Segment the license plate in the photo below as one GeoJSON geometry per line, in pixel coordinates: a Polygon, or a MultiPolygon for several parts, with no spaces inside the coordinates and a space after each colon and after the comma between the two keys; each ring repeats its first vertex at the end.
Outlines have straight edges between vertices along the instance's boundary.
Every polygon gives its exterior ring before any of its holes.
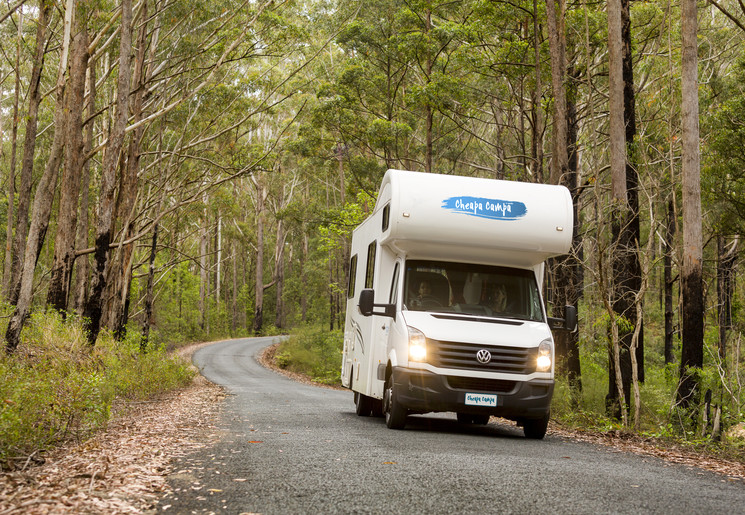
{"type": "Polygon", "coordinates": [[[466,393],[465,400],[465,405],[476,406],[497,407],[497,395],[486,394],[472,393],[466,393]]]}

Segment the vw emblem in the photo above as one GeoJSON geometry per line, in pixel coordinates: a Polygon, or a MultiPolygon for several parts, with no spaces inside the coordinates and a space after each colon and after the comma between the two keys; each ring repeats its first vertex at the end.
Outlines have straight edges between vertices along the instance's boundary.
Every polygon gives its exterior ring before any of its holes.
{"type": "Polygon", "coordinates": [[[476,357],[479,363],[484,364],[486,364],[490,362],[492,357],[490,352],[486,349],[482,349],[477,352],[476,357]]]}

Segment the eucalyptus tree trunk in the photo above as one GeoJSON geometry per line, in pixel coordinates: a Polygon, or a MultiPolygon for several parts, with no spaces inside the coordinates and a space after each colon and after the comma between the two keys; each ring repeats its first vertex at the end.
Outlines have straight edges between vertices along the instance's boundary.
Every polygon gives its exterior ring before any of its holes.
{"type": "Polygon", "coordinates": [[[253,330],[256,335],[260,334],[263,327],[263,318],[264,284],[263,278],[264,270],[264,235],[265,213],[265,203],[268,193],[261,179],[253,179],[257,190],[255,210],[256,208],[256,215],[257,231],[256,236],[257,240],[256,261],[255,286],[255,304],[253,326],[253,330]]]}
{"type": "Polygon", "coordinates": [[[727,333],[732,327],[732,300],[734,293],[735,265],[737,252],[738,240],[736,239],[728,245],[724,236],[718,235],[717,240],[718,259],[717,270],[717,281],[718,313],[719,337],[718,354],[723,367],[725,367],[727,351],[726,353],[727,333]]]}
{"type": "Polygon", "coordinates": [[[65,83],[72,21],[75,8],[74,0],[67,0],[65,11],[64,31],[60,53],[60,61],[56,85],[56,101],[54,117],[55,130],[49,157],[34,197],[31,222],[29,226],[19,284],[16,306],[5,333],[6,351],[12,353],[20,343],[20,334],[29,315],[33,294],[33,282],[36,265],[42,248],[48,227],[59,174],[59,170],[65,136],[64,131],[66,117],[65,108],[65,83]]]}
{"type": "Polygon", "coordinates": [[[88,36],[86,28],[79,23],[75,23],[75,33],[72,44],[70,71],[70,82],[68,87],[66,104],[67,118],[64,129],[65,143],[65,158],[59,202],[59,212],[50,281],[47,298],[47,305],[65,315],[75,259],[75,241],[82,168],[84,160],[83,119],[86,70],[88,66],[88,36]]]}
{"type": "Polygon", "coordinates": [[[37,23],[36,41],[30,81],[29,85],[27,119],[18,195],[18,203],[16,229],[13,243],[9,301],[15,305],[17,301],[20,287],[21,275],[29,227],[29,208],[31,204],[31,195],[35,147],[37,138],[38,112],[42,97],[40,83],[44,62],[48,20],[51,4],[45,0],[39,0],[39,17],[37,23]]]}
{"type": "MultiPolygon", "coordinates": [[[[17,150],[17,138],[19,119],[20,77],[21,73],[20,66],[23,36],[23,12],[19,11],[18,23],[15,69],[15,80],[12,123],[11,149],[10,164],[8,178],[8,203],[6,233],[6,245],[4,261],[2,292],[7,299],[11,291],[12,270],[12,249],[14,218],[15,190],[16,172],[17,150]]],[[[2,130],[0,127],[0,134],[2,130]]]]}
{"type": "Polygon", "coordinates": [[[119,57],[119,71],[117,85],[116,115],[110,131],[108,144],[106,148],[101,176],[95,247],[95,264],[91,284],[91,293],[86,304],[85,313],[88,341],[91,346],[95,345],[101,325],[101,319],[104,299],[103,295],[106,285],[106,269],[109,257],[109,247],[112,240],[112,225],[114,210],[114,197],[117,171],[123,146],[129,110],[129,99],[131,78],[130,57],[132,46],[132,0],[122,0],[122,6],[119,57]]]}
{"type": "Polygon", "coordinates": [[[677,393],[678,403],[692,415],[699,398],[699,378],[695,369],[700,369],[703,364],[704,313],[702,272],[703,262],[702,213],[700,187],[699,108],[698,100],[697,9],[696,0],[681,0],[682,48],[681,92],[682,96],[682,165],[683,257],[681,269],[682,309],[682,351],[680,367],[680,381],[677,393]]]}
{"type": "Polygon", "coordinates": [[[673,200],[671,198],[668,202],[667,215],[667,220],[664,245],[664,317],[665,330],[664,351],[665,364],[669,364],[674,363],[675,359],[674,354],[674,338],[675,334],[674,323],[673,290],[674,281],[672,275],[673,270],[672,261],[674,249],[673,243],[676,231],[676,219],[673,200]]]}
{"type": "Polygon", "coordinates": [[[622,237],[629,233],[624,229],[629,219],[629,210],[627,194],[626,169],[627,160],[625,128],[623,64],[622,23],[622,9],[621,0],[609,0],[607,6],[609,62],[609,111],[610,157],[612,201],[611,209],[612,253],[611,304],[610,323],[612,327],[612,335],[609,372],[609,392],[606,398],[606,408],[610,416],[627,420],[627,402],[630,397],[631,362],[627,347],[623,342],[627,335],[620,331],[625,325],[619,324],[619,317],[628,316],[629,308],[632,304],[621,284],[628,273],[626,269],[628,248],[627,242],[622,237]]]}
{"type": "Polygon", "coordinates": [[[208,331],[207,321],[208,315],[208,296],[209,284],[208,261],[207,211],[205,207],[204,212],[204,219],[200,228],[199,234],[200,238],[200,282],[199,299],[200,321],[200,328],[204,331],[208,331]]]}
{"type": "Polygon", "coordinates": [[[148,346],[150,330],[153,318],[154,290],[155,260],[157,253],[157,247],[159,224],[155,223],[153,227],[153,232],[149,259],[148,262],[148,273],[145,297],[143,318],[141,331],[140,352],[145,352],[148,346]]]}
{"type": "Polygon", "coordinates": [[[533,0],[533,17],[535,84],[531,99],[532,135],[531,149],[533,164],[533,180],[539,183],[543,183],[543,159],[544,155],[543,150],[543,133],[544,125],[543,112],[541,98],[543,93],[543,89],[541,77],[540,35],[538,7],[538,0],[533,0]]]}
{"type": "Polygon", "coordinates": [[[562,176],[566,173],[568,162],[567,139],[567,113],[566,76],[566,41],[564,17],[565,4],[563,0],[551,0],[546,0],[547,14],[547,22],[549,34],[549,43],[551,59],[551,73],[552,91],[554,99],[553,108],[552,155],[550,174],[550,184],[559,184],[562,176]]]}
{"type": "MultiPolygon", "coordinates": [[[[114,221],[119,220],[122,222],[120,241],[130,240],[134,233],[135,207],[138,194],[137,181],[140,159],[140,143],[146,126],[137,124],[142,120],[145,88],[145,63],[147,40],[148,2],[145,0],[142,5],[140,17],[142,21],[138,38],[132,82],[136,92],[132,104],[133,123],[138,126],[132,132],[129,142],[126,164],[120,177],[119,188],[114,221]]],[[[134,247],[134,242],[119,244],[110,263],[110,273],[105,298],[111,299],[103,321],[112,331],[116,338],[120,340],[125,337],[128,318],[129,298],[131,284],[134,247]]]]}
{"type": "MultiPolygon", "coordinates": [[[[79,249],[84,249],[88,247],[89,218],[90,188],[90,176],[91,160],[87,159],[84,163],[81,175],[77,234],[75,247],[79,249]]],[[[87,297],[89,269],[88,255],[84,254],[77,257],[75,265],[75,282],[73,308],[76,313],[82,315],[84,310],[87,297]]],[[[84,137],[83,154],[88,157],[92,149],[94,125],[93,121],[96,111],[96,82],[95,63],[91,62],[88,68],[88,96],[87,125],[84,137]]]]}
{"type": "MultiPolygon", "coordinates": [[[[625,136],[627,153],[626,170],[627,196],[630,219],[624,227],[628,233],[624,238],[629,244],[630,248],[627,254],[629,275],[625,280],[626,287],[629,291],[630,297],[635,298],[641,289],[642,285],[642,270],[640,262],[639,250],[641,243],[640,214],[639,205],[639,180],[637,169],[635,98],[630,13],[630,0],[621,0],[622,32],[623,55],[624,107],[625,136]]],[[[644,335],[643,318],[637,316],[637,311],[643,314],[643,308],[639,310],[632,306],[629,310],[628,317],[634,327],[639,326],[636,356],[638,378],[640,382],[644,382],[645,378],[644,355],[644,335]]],[[[630,333],[626,342],[630,346],[632,337],[630,333]]]]}
{"type": "Polygon", "coordinates": [[[276,305],[275,312],[275,326],[280,329],[284,327],[285,323],[284,316],[284,303],[283,299],[285,271],[284,268],[284,249],[286,236],[282,220],[279,220],[277,224],[275,259],[276,305]]]}

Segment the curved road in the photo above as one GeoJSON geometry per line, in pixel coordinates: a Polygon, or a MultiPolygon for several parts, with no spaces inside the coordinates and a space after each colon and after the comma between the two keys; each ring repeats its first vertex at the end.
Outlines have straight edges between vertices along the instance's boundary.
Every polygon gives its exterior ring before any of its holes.
{"type": "Polygon", "coordinates": [[[277,514],[338,513],[588,513],[742,513],[745,508],[745,485],[715,474],[673,465],[657,459],[622,453],[548,434],[543,441],[526,440],[518,427],[492,424],[476,427],[457,424],[454,414],[414,416],[403,431],[388,430],[381,418],[356,417],[351,393],[300,384],[259,366],[254,357],[274,339],[256,338],[221,342],[199,350],[192,359],[207,379],[225,386],[228,393],[216,443],[178,460],[169,481],[175,491],[160,501],[158,509],[174,513],[252,513],[277,514]]]}

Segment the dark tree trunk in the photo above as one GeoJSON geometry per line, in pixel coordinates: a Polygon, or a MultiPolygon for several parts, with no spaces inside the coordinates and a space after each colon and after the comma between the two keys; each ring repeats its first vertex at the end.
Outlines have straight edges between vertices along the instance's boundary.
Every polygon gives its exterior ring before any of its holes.
{"type": "Polygon", "coordinates": [[[65,145],[65,161],[62,179],[56,237],[54,247],[54,256],[46,305],[65,314],[75,258],[75,242],[81,175],[84,160],[83,119],[86,69],[88,65],[88,34],[84,27],[77,27],[77,32],[74,36],[72,44],[69,85],[66,103],[67,118],[64,132],[66,140],[65,145]]]}
{"type": "MultiPolygon", "coordinates": [[[[67,66],[67,55],[69,48],[69,29],[67,29],[63,38],[60,61],[56,85],[56,99],[54,117],[54,135],[49,157],[34,197],[31,222],[29,228],[24,253],[24,260],[21,270],[16,307],[8,325],[5,336],[6,342],[6,352],[13,353],[20,342],[20,334],[29,315],[33,296],[33,282],[36,265],[44,242],[49,223],[59,175],[59,170],[65,137],[64,128],[66,124],[65,93],[65,74],[67,66]]],[[[69,0],[66,6],[66,16],[65,25],[69,24],[72,14],[73,2],[69,0]]]]}
{"type": "Polygon", "coordinates": [[[675,333],[674,320],[673,291],[674,281],[672,276],[673,268],[672,264],[673,250],[673,243],[676,231],[676,222],[674,208],[674,204],[671,198],[668,203],[668,207],[666,231],[664,246],[664,296],[665,330],[665,341],[664,348],[665,364],[669,364],[674,363],[675,359],[674,352],[674,339],[675,333]]]}
{"type": "Polygon", "coordinates": [[[18,19],[18,30],[16,51],[15,72],[15,80],[12,123],[11,149],[10,164],[8,178],[8,203],[6,233],[6,245],[4,261],[3,280],[2,291],[7,299],[10,295],[12,280],[12,255],[13,239],[15,191],[17,152],[17,139],[19,121],[20,83],[20,77],[21,75],[20,64],[23,38],[23,14],[21,10],[18,19]]]}
{"type": "Polygon", "coordinates": [[[109,257],[109,247],[112,240],[112,220],[114,212],[114,196],[116,181],[116,174],[124,141],[129,109],[129,99],[131,76],[130,64],[132,23],[132,0],[122,0],[122,7],[120,41],[119,70],[117,89],[116,117],[109,136],[109,142],[105,153],[101,179],[95,246],[95,266],[91,286],[91,293],[86,304],[85,315],[89,345],[95,345],[101,325],[104,298],[103,294],[106,286],[106,269],[109,257]]]}
{"type": "Polygon", "coordinates": [[[263,326],[263,312],[264,290],[263,273],[264,275],[264,231],[265,203],[267,196],[265,188],[260,179],[256,182],[257,192],[256,210],[257,230],[256,272],[255,279],[255,305],[253,325],[253,331],[257,336],[261,333],[263,326]]]}
{"type": "MultiPolygon", "coordinates": [[[[621,0],[622,10],[621,14],[622,22],[623,61],[622,62],[624,87],[624,115],[627,156],[626,167],[627,199],[631,217],[627,225],[627,230],[631,232],[625,239],[633,245],[634,251],[628,255],[630,276],[628,280],[628,286],[632,295],[636,296],[642,288],[641,266],[638,251],[641,239],[638,184],[639,180],[636,165],[636,145],[635,138],[637,133],[635,111],[635,94],[633,72],[633,63],[630,12],[630,0],[621,0]]],[[[637,343],[636,354],[639,381],[643,383],[645,379],[644,366],[644,337],[643,320],[636,320],[636,309],[632,309],[631,318],[632,326],[641,325],[637,343]]]]}
{"type": "Polygon", "coordinates": [[[142,327],[142,335],[140,345],[140,350],[144,353],[147,349],[149,338],[150,330],[153,320],[154,286],[155,260],[157,253],[157,245],[159,225],[156,223],[153,228],[153,232],[150,255],[148,265],[148,273],[142,327]]]}
{"type": "Polygon", "coordinates": [[[682,319],[682,347],[680,369],[680,381],[677,394],[678,404],[687,411],[694,426],[696,410],[700,396],[698,371],[703,365],[704,315],[703,290],[703,251],[702,214],[700,182],[700,148],[698,80],[697,7],[695,0],[681,0],[682,49],[681,86],[682,165],[683,257],[681,269],[682,319]]]}
{"type": "MultiPolygon", "coordinates": [[[[83,249],[88,247],[90,189],[90,158],[84,162],[81,175],[80,198],[78,217],[79,221],[77,229],[75,248],[83,249]]],[[[73,308],[77,314],[83,314],[87,297],[89,268],[88,254],[78,256],[75,265],[75,286],[73,308]]],[[[85,132],[83,155],[88,156],[92,150],[93,142],[93,118],[96,112],[96,76],[94,63],[89,63],[88,90],[89,94],[87,114],[88,122],[85,132]]]]}
{"type": "Polygon", "coordinates": [[[13,242],[10,302],[16,305],[20,287],[21,276],[29,224],[29,209],[31,202],[32,181],[39,108],[41,101],[40,81],[44,62],[47,24],[51,3],[44,0],[40,0],[39,17],[37,24],[36,43],[29,87],[27,120],[23,154],[21,165],[20,181],[15,238],[13,242]]]}
{"type": "MultiPolygon", "coordinates": [[[[581,222],[579,216],[578,169],[577,143],[578,125],[575,97],[576,88],[570,88],[567,98],[567,129],[568,169],[562,180],[562,184],[568,188],[572,194],[574,223],[573,232],[572,247],[570,254],[556,260],[554,287],[556,301],[554,308],[558,317],[564,317],[564,305],[577,306],[582,293],[583,274],[581,262],[582,254],[581,222]]],[[[555,338],[559,360],[558,366],[560,371],[565,374],[572,389],[578,392],[582,390],[580,357],[579,352],[579,330],[572,333],[561,331],[556,333],[555,338]]],[[[572,78],[576,78],[574,70],[570,69],[567,74],[572,78]]],[[[575,402],[579,399],[573,398],[575,402]]]]}
{"type": "Polygon", "coordinates": [[[720,235],[717,239],[718,256],[717,277],[718,314],[719,332],[719,356],[724,367],[726,356],[726,351],[727,333],[732,327],[732,300],[734,289],[734,270],[736,255],[736,241],[728,248],[725,238],[720,235]]]}

